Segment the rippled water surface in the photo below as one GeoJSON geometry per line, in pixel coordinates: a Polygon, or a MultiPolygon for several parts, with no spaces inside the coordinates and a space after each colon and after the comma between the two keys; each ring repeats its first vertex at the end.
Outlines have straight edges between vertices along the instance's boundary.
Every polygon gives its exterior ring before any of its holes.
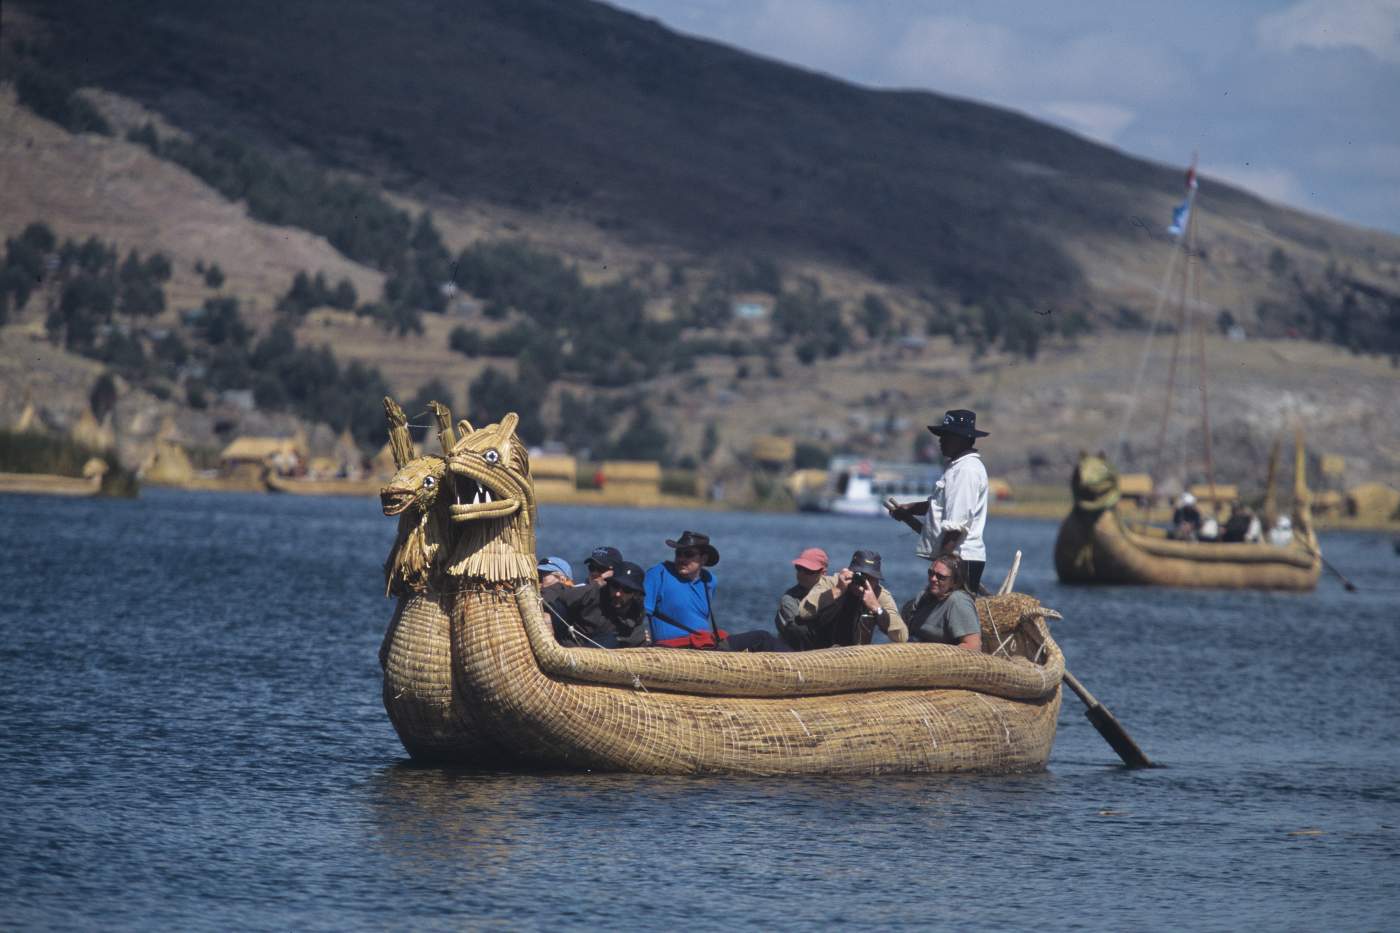
{"type": "MultiPolygon", "coordinates": [[[[876,779],[691,779],[599,774],[485,774],[417,767],[409,763],[381,708],[377,648],[392,607],[383,597],[380,567],[394,530],[372,502],[147,491],[137,502],[103,502],[0,497],[0,698],[0,780],[6,799],[0,855],[0,928],[356,929],[797,927],[834,921],[887,927],[1395,929],[1400,909],[1400,676],[1400,560],[1383,534],[1326,534],[1324,553],[1361,588],[1350,595],[1327,576],[1311,595],[1060,587],[1050,560],[1055,523],[992,519],[988,581],[999,582],[1016,547],[1026,552],[1019,587],[1065,613],[1054,629],[1072,668],[1166,769],[1126,772],[1067,692],[1048,772],[1014,777],[884,777],[876,779]]],[[[644,566],[665,555],[662,541],[687,527],[710,533],[720,550],[718,619],[734,631],[768,624],[798,548],[822,545],[839,561],[860,545],[883,551],[890,585],[901,600],[921,585],[912,536],[890,520],[543,507],[540,550],[580,561],[593,543],[613,543],[644,566]]]]}

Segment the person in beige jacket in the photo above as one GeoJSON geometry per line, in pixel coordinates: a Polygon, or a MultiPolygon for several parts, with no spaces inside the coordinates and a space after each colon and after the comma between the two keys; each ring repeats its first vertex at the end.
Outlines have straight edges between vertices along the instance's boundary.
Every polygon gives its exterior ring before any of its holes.
{"type": "Polygon", "coordinates": [[[881,556],[873,550],[859,550],[854,553],[848,566],[835,574],[825,576],[815,584],[802,601],[792,631],[800,650],[869,644],[876,628],[880,629],[892,643],[908,641],[908,630],[900,615],[894,596],[882,586],[881,556]]]}

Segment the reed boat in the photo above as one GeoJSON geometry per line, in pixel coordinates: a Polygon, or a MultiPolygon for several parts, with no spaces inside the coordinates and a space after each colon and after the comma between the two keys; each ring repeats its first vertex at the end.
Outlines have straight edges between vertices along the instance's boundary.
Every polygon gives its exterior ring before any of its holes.
{"type": "Polygon", "coordinates": [[[110,467],[103,460],[94,457],[88,460],[83,469],[83,476],[79,477],[53,474],[0,472],[0,494],[41,495],[72,497],[89,497],[98,495],[101,491],[103,479],[110,467]]]}
{"type": "Polygon", "coordinates": [[[1009,589],[977,603],[985,648],[981,655],[947,645],[895,644],[783,654],[754,654],[655,648],[612,650],[560,646],[542,609],[535,568],[536,508],[527,452],[515,435],[516,415],[480,429],[439,416],[443,455],[413,458],[401,409],[386,398],[397,474],[380,492],[385,514],[399,518],[399,532],[385,568],[387,588],[398,604],[380,651],[386,711],[408,753],[416,759],[482,766],[609,770],[661,774],[870,774],[888,772],[1012,772],[1044,769],[1052,749],[1065,661],[1045,622],[1058,614],[1009,589]]]}
{"type": "Polygon", "coordinates": [[[1240,589],[1309,590],[1316,588],[1323,560],[1313,526],[1303,471],[1302,443],[1298,447],[1291,542],[1285,547],[1264,544],[1176,541],[1143,533],[1126,526],[1116,507],[1121,497],[1116,473],[1102,456],[1082,455],[1071,480],[1074,504],[1059,529],[1054,551],[1055,568],[1061,582],[1080,584],[1094,583],[1240,589]]]}

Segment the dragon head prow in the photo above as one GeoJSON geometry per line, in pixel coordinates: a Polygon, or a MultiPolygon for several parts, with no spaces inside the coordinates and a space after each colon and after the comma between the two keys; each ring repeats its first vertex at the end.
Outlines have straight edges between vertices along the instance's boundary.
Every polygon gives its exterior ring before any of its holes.
{"type": "Polygon", "coordinates": [[[1071,481],[1076,508],[1088,511],[1102,511],[1113,507],[1119,501],[1120,493],[1117,474],[1102,451],[1095,456],[1082,451],[1071,481]]]}
{"type": "Polygon", "coordinates": [[[449,508],[454,523],[508,517],[523,509],[534,512],[533,486],[530,478],[528,453],[515,434],[518,416],[510,412],[500,422],[464,434],[457,442],[447,462],[454,478],[456,500],[449,508]]]}
{"type": "Polygon", "coordinates": [[[447,462],[452,478],[450,519],[462,532],[448,572],[452,574],[494,583],[532,581],[536,577],[534,547],[536,508],[527,449],[515,434],[519,416],[509,412],[499,423],[472,430],[466,422],[447,462]]]}
{"type": "Polygon", "coordinates": [[[386,485],[381,488],[380,497],[384,515],[392,517],[401,514],[413,508],[426,514],[438,498],[447,479],[447,460],[438,456],[424,456],[412,459],[399,468],[386,485]]]}

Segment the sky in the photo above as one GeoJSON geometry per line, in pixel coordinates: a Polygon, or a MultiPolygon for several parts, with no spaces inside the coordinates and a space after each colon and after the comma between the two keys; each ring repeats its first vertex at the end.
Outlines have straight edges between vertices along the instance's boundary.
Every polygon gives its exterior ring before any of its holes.
{"type": "Polygon", "coordinates": [[[1113,0],[1077,0],[1071,3],[919,0],[610,0],[612,5],[659,21],[676,32],[701,37],[868,87],[928,90],[1007,107],[1157,163],[1185,166],[1199,150],[1201,174],[1230,182],[1274,201],[1366,227],[1400,233],[1400,0],[1178,0],[1172,3],[1113,0]]]}

